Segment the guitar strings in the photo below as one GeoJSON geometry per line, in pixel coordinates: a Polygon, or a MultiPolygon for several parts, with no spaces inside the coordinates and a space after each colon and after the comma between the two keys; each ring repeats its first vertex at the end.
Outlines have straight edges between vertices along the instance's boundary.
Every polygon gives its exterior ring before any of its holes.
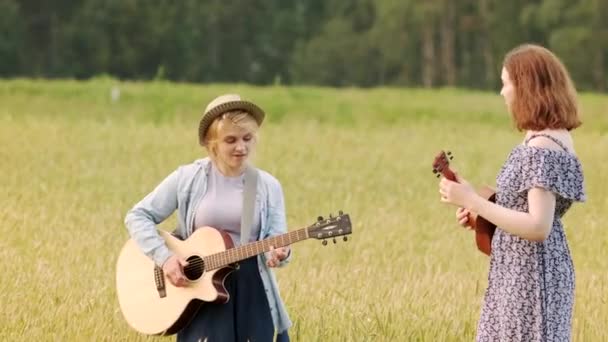
{"type": "Polygon", "coordinates": [[[236,257],[240,260],[245,255],[249,254],[248,248],[251,248],[254,253],[252,256],[260,254],[269,251],[271,246],[275,245],[278,247],[276,248],[285,246],[298,241],[291,241],[291,239],[295,237],[299,242],[299,234],[304,229],[293,231],[286,234],[289,241],[287,244],[283,240],[283,236],[279,237],[275,237],[265,240],[259,241],[246,245],[240,246],[235,249],[231,249],[218,253],[202,257],[198,256],[196,260],[190,262],[183,268],[191,270],[192,268],[196,268],[196,270],[205,269],[205,264],[216,266],[215,269],[224,265],[228,265],[233,262],[226,261],[236,257]],[[261,252],[257,250],[261,246],[262,250],[261,252]],[[256,247],[252,248],[252,245],[257,245],[256,247]],[[243,251],[245,252],[243,256],[243,251]]]}
{"type": "MultiPolygon", "coordinates": [[[[194,260],[189,262],[185,267],[190,269],[193,267],[201,267],[204,269],[205,264],[212,265],[216,264],[223,265],[221,264],[227,265],[232,262],[226,261],[235,257],[240,258],[244,255],[240,255],[240,251],[238,252],[233,252],[227,249],[227,251],[216,254],[206,256],[202,257],[198,257],[194,260]],[[237,255],[228,255],[232,253],[237,255]],[[225,255],[219,255],[223,253],[225,255]]],[[[269,248],[267,249],[264,248],[260,253],[256,253],[255,255],[265,252],[269,251],[269,248]]]]}

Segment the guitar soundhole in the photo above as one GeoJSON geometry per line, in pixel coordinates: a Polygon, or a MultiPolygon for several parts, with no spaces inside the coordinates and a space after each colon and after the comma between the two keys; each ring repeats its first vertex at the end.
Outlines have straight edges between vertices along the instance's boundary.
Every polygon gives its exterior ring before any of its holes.
{"type": "Polygon", "coordinates": [[[187,259],[188,265],[184,267],[184,274],[188,280],[192,281],[197,280],[203,275],[204,271],[204,261],[201,257],[197,256],[191,256],[187,259]]]}

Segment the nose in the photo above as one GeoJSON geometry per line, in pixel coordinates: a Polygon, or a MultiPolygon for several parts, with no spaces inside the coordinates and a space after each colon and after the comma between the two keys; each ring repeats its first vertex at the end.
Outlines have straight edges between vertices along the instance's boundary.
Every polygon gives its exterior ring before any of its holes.
{"type": "Polygon", "coordinates": [[[238,141],[236,145],[236,150],[240,152],[244,152],[246,149],[246,143],[243,141],[238,141]]]}

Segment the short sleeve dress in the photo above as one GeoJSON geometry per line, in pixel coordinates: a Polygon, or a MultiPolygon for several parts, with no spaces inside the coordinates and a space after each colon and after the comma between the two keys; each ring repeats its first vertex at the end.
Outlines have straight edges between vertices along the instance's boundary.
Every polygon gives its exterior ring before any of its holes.
{"type": "Polygon", "coordinates": [[[512,150],[497,177],[496,204],[522,212],[528,211],[527,191],[535,187],[543,188],[554,193],[556,197],[555,214],[551,231],[547,239],[542,242],[530,241],[508,233],[497,227],[493,238],[487,289],[477,330],[477,341],[570,341],[575,279],[573,264],[561,218],[575,201],[584,201],[585,197],[582,167],[578,158],[567,150],[560,141],[550,136],[541,134],[532,136],[512,150]],[[538,136],[545,136],[560,145],[563,150],[557,150],[528,146],[528,141],[538,136]]]}

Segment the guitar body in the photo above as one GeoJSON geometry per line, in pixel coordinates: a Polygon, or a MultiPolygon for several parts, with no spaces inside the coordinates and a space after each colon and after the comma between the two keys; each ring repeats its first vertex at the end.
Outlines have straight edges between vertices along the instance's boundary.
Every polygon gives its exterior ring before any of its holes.
{"type": "Polygon", "coordinates": [[[235,247],[230,236],[226,233],[211,227],[198,227],[189,238],[183,241],[164,231],[158,231],[169,249],[175,254],[189,263],[182,268],[188,284],[183,287],[174,287],[160,267],[156,266],[152,259],[144,254],[134,240],[129,239],[120,252],[117,262],[116,278],[117,294],[122,313],[129,325],[138,332],[150,335],[170,335],[176,333],[188,324],[199,308],[209,302],[226,303],[230,300],[224,284],[225,279],[234,269],[236,263],[269,251],[273,248],[283,247],[311,238],[323,240],[323,244],[327,246],[327,239],[332,239],[336,244],[336,237],[343,236],[343,240],[347,241],[347,236],[353,232],[349,215],[339,211],[339,215],[324,219],[321,215],[311,226],[235,247]]]}
{"type": "MultiPolygon", "coordinates": [[[[136,330],[145,334],[156,335],[169,335],[175,333],[188,324],[193,316],[204,302],[212,302],[225,303],[229,300],[229,295],[224,286],[224,280],[233,268],[226,267],[209,271],[195,272],[184,272],[190,283],[185,287],[174,287],[159,267],[155,272],[155,263],[141,251],[135,242],[130,238],[121,251],[117,263],[116,281],[118,298],[121,310],[128,324],[136,330]],[[159,281],[164,289],[164,293],[156,286],[159,281]]],[[[229,235],[210,227],[203,227],[197,229],[188,239],[183,241],[164,231],[159,232],[172,252],[185,259],[190,263],[201,263],[203,256],[221,252],[233,247],[233,243],[229,235]]]]}
{"type": "MultiPolygon", "coordinates": [[[[475,237],[477,248],[483,253],[490,256],[491,250],[491,243],[496,227],[495,225],[476,213],[471,212],[469,216],[469,224],[475,231],[475,237]]],[[[478,194],[487,200],[495,203],[495,191],[488,187],[482,187],[478,192],[478,194]]]]}

